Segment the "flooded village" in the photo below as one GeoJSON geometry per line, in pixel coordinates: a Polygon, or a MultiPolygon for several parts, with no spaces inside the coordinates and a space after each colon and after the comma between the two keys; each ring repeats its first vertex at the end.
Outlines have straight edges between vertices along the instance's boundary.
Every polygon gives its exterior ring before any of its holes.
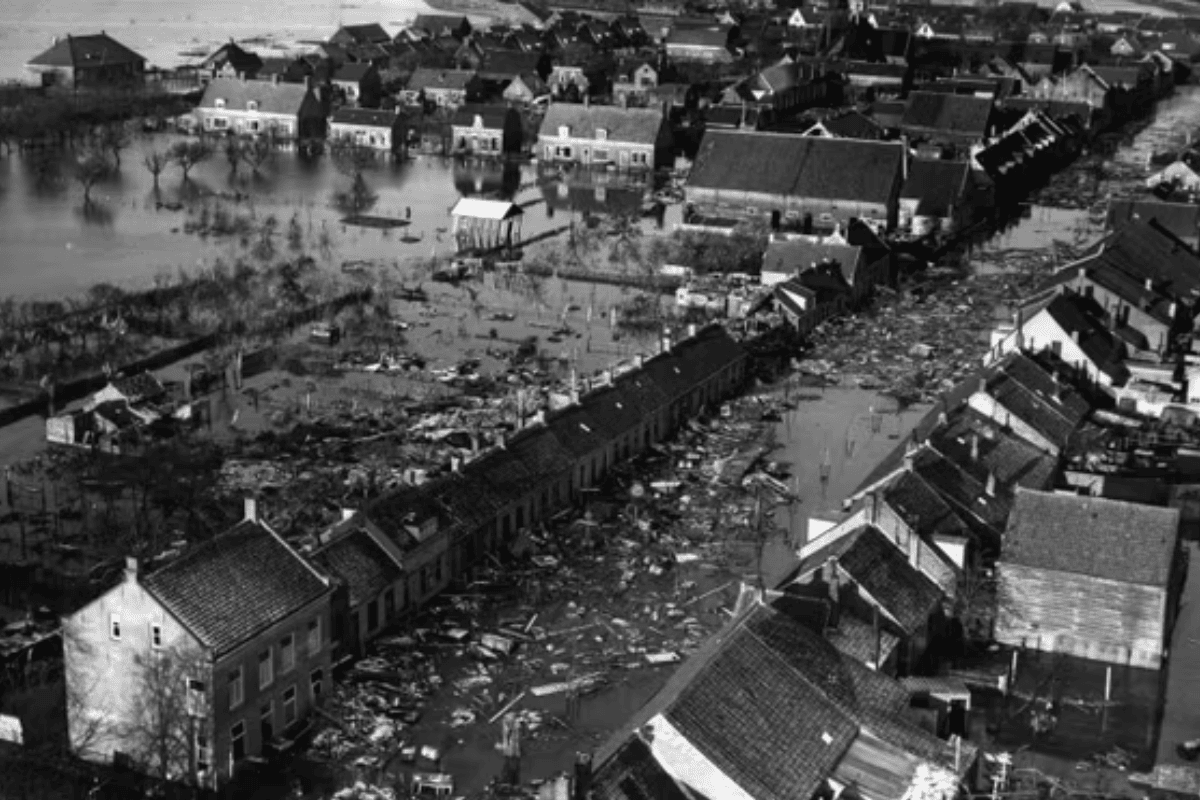
{"type": "Polygon", "coordinates": [[[405,798],[961,800],[971,797],[1200,797],[1200,581],[1189,565],[1200,538],[1200,352],[1195,343],[1200,276],[1199,17],[1062,4],[664,3],[439,1],[438,14],[330,26],[321,39],[281,45],[269,36],[181,50],[178,63],[152,64],[115,34],[85,29],[26,50],[23,80],[0,87],[0,733],[0,798],[405,798]]]}

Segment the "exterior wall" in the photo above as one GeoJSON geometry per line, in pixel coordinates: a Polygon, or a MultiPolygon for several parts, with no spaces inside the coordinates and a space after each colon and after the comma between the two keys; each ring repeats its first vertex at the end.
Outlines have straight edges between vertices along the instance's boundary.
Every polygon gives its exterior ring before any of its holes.
{"type": "Polygon", "coordinates": [[[689,61],[705,63],[729,63],[733,62],[733,57],[727,48],[704,45],[680,44],[666,42],[666,53],[668,58],[681,61],[689,61]]]}
{"type": "Polygon", "coordinates": [[[381,151],[391,152],[395,149],[396,143],[393,129],[376,126],[331,122],[329,128],[329,136],[331,140],[343,137],[350,137],[359,144],[370,146],[381,151]]]}
{"type": "Polygon", "coordinates": [[[574,137],[549,136],[541,135],[538,142],[539,154],[545,161],[564,161],[578,163],[584,165],[600,165],[615,164],[623,168],[644,169],[653,169],[656,165],[656,146],[652,144],[574,137]],[[603,153],[605,157],[601,158],[597,157],[597,153],[603,153]]]}
{"type": "MultiPolygon", "coordinates": [[[[152,656],[151,625],[161,625],[163,650],[190,651],[200,655],[200,646],[193,636],[138,583],[128,579],[64,620],[63,636],[65,681],[68,695],[68,730],[72,748],[80,758],[98,763],[112,763],[115,752],[137,759],[146,744],[127,730],[136,713],[138,698],[147,687],[140,661],[152,656]],[[112,638],[110,626],[115,617],[120,623],[120,640],[112,638]]],[[[199,674],[194,677],[211,685],[209,675],[199,674]]]]}
{"type": "Polygon", "coordinates": [[[1151,669],[1160,669],[1165,648],[1167,593],[1165,587],[1150,587],[1010,564],[999,562],[998,567],[1001,600],[996,632],[997,640],[1003,644],[1028,647],[1047,652],[1059,652],[1108,663],[1151,669]]]}
{"type": "MultiPolygon", "coordinates": [[[[1088,379],[1104,388],[1110,388],[1113,382],[1111,377],[1099,369],[1087,356],[1073,339],[1064,331],[1047,311],[1043,310],[1036,314],[1024,323],[1022,334],[1025,348],[1033,352],[1052,350],[1065,363],[1074,367],[1087,375],[1088,379]]],[[[995,345],[988,358],[997,360],[1004,355],[1016,349],[1017,336],[1015,330],[995,345]]]]}
{"type": "Polygon", "coordinates": [[[1089,281],[1082,288],[1082,293],[1092,298],[1104,308],[1114,321],[1124,321],[1125,325],[1141,333],[1146,338],[1149,349],[1158,354],[1162,354],[1170,342],[1170,326],[1147,313],[1137,306],[1129,304],[1124,298],[1102,286],[1089,281]]]}
{"type": "Polygon", "coordinates": [[[505,153],[505,138],[503,129],[483,127],[451,125],[451,132],[452,147],[457,151],[482,154],[497,155],[505,153]]]}
{"type": "Polygon", "coordinates": [[[779,211],[784,219],[791,223],[799,223],[809,214],[815,226],[823,228],[840,224],[844,227],[854,218],[877,224],[890,231],[895,227],[898,201],[894,197],[887,204],[868,202],[806,198],[795,196],[724,190],[687,186],[685,190],[686,202],[697,207],[708,209],[719,215],[745,217],[769,216],[774,211],[779,211]]]}
{"type": "MultiPolygon", "coordinates": [[[[200,107],[195,109],[194,113],[198,122],[205,131],[216,132],[228,132],[241,135],[273,132],[281,138],[287,139],[310,135],[314,126],[320,123],[320,114],[307,100],[299,114],[279,114],[230,108],[200,107]]],[[[312,105],[316,103],[315,99],[310,98],[312,105]]]]}
{"type": "Polygon", "coordinates": [[[314,704],[314,696],[310,683],[313,671],[321,670],[321,693],[327,697],[331,689],[331,640],[332,622],[329,594],[297,612],[233,651],[220,657],[214,667],[211,696],[213,703],[213,754],[218,774],[223,780],[232,774],[231,727],[241,720],[245,726],[245,755],[254,757],[263,753],[262,706],[269,701],[273,703],[274,739],[282,738],[289,729],[299,725],[309,714],[314,704]],[[230,708],[229,673],[241,666],[244,701],[234,709],[230,708]],[[295,637],[295,668],[282,674],[281,647],[283,639],[289,634],[295,637]],[[259,684],[259,656],[269,649],[272,654],[273,681],[263,689],[259,684]],[[285,722],[283,699],[285,692],[293,686],[296,691],[296,721],[290,724],[285,722]],[[308,625],[314,619],[320,619],[320,647],[313,653],[308,646],[308,625]]]}

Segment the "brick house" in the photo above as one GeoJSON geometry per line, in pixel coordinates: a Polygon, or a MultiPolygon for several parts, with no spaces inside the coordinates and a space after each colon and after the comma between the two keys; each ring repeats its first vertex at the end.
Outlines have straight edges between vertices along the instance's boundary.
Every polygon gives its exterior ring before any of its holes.
{"type": "Polygon", "coordinates": [[[553,103],[549,107],[539,129],[537,154],[544,162],[571,162],[586,166],[616,166],[633,169],[654,169],[668,165],[671,145],[671,130],[665,115],[659,108],[627,108],[559,103],[553,103]]]}
{"type": "Polygon", "coordinates": [[[807,231],[831,231],[840,224],[844,230],[854,218],[888,231],[895,228],[906,157],[905,146],[899,142],[880,142],[745,131],[710,130],[704,134],[685,188],[685,202],[695,210],[748,219],[769,218],[774,228],[786,223],[807,231]]]}
{"type": "Polygon", "coordinates": [[[144,80],[146,59],[103,32],[96,34],[56,38],[50,48],[31,59],[26,65],[26,69],[38,76],[42,86],[59,86],[69,88],[95,88],[139,84],[144,80]]]}
{"type": "Polygon", "coordinates": [[[482,155],[500,155],[520,152],[523,142],[523,127],[520,113],[514,108],[505,105],[487,104],[464,104],[455,111],[450,123],[452,148],[454,152],[482,155]]]}
{"type": "Polygon", "coordinates": [[[98,763],[126,764],[156,776],[212,788],[229,780],[244,759],[264,753],[269,745],[285,750],[313,707],[331,690],[329,634],[332,585],[257,517],[255,502],[247,499],[245,520],[149,574],[141,574],[136,560],[128,559],[123,582],[64,620],[64,665],[69,703],[68,726],[71,745],[79,757],[98,763]]]}

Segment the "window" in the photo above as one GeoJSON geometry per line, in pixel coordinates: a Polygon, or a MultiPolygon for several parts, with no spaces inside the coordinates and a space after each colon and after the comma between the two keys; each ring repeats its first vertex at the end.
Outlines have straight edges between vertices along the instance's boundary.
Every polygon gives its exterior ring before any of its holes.
{"type": "Polygon", "coordinates": [[[550,146],[545,147],[545,157],[548,159],[552,157],[555,153],[555,148],[550,146]]]}
{"type": "Polygon", "coordinates": [[[248,100],[246,106],[248,111],[254,112],[258,111],[259,105],[257,101],[253,100],[248,100]]]}
{"type": "Polygon", "coordinates": [[[321,628],[321,619],[318,617],[309,622],[308,629],[308,634],[307,649],[310,656],[319,652],[322,645],[321,628]]]}
{"type": "Polygon", "coordinates": [[[256,132],[260,130],[260,124],[258,120],[253,120],[249,122],[249,130],[256,132]]]}
{"type": "Polygon", "coordinates": [[[368,632],[374,632],[379,626],[379,604],[373,600],[368,603],[367,610],[367,628],[368,632]]]}
{"type": "Polygon", "coordinates": [[[162,639],[162,626],[159,624],[151,624],[150,636],[151,640],[151,646],[154,648],[161,648],[163,644],[162,639]]]}
{"type": "Polygon", "coordinates": [[[264,689],[271,685],[274,677],[273,662],[273,651],[269,648],[259,655],[259,688],[264,689]]]}
{"type": "Polygon", "coordinates": [[[219,129],[226,129],[228,126],[228,119],[221,117],[217,117],[212,120],[214,128],[219,129]]]}
{"type": "Polygon", "coordinates": [[[596,149],[593,153],[593,161],[598,162],[607,162],[609,159],[609,151],[605,149],[596,149]]]}
{"type": "Polygon", "coordinates": [[[289,672],[294,668],[295,662],[295,638],[292,633],[283,638],[280,645],[281,655],[281,665],[280,670],[281,674],[285,674],[289,672]]]}
{"type": "Polygon", "coordinates": [[[318,704],[322,696],[323,688],[323,670],[317,669],[312,672],[310,676],[310,687],[312,700],[314,704],[318,704]]]}
{"type": "Polygon", "coordinates": [[[211,768],[211,753],[206,732],[198,729],[195,734],[195,745],[196,767],[198,773],[205,773],[211,768]]]}
{"type": "Polygon", "coordinates": [[[396,612],[395,599],[395,593],[394,588],[388,588],[384,595],[384,618],[385,622],[390,622],[393,618],[396,612]]]}
{"type": "Polygon", "coordinates": [[[435,559],[434,564],[433,577],[436,585],[439,585],[443,579],[443,556],[439,556],[435,559]]]}
{"type": "Polygon", "coordinates": [[[296,687],[292,686],[283,692],[283,707],[285,727],[291,725],[297,719],[296,691],[296,687]]]}
{"type": "Polygon", "coordinates": [[[246,754],[245,747],[245,725],[243,721],[239,721],[230,728],[231,748],[231,757],[234,762],[239,761],[244,758],[246,754]]]}
{"type": "Polygon", "coordinates": [[[110,615],[110,635],[113,640],[121,640],[121,624],[120,615],[115,613],[110,615]]]}
{"type": "Polygon", "coordinates": [[[559,138],[569,138],[570,134],[570,130],[569,126],[559,126],[558,130],[558,134],[559,138]]]}
{"type": "Polygon", "coordinates": [[[205,698],[206,686],[204,682],[196,679],[187,679],[186,684],[187,689],[186,704],[186,713],[190,716],[203,716],[205,713],[205,698]]]}
{"type": "Polygon", "coordinates": [[[229,672],[228,676],[229,692],[229,709],[235,709],[243,703],[244,699],[243,670],[239,667],[229,672]]]}
{"type": "Polygon", "coordinates": [[[261,742],[264,743],[271,741],[274,737],[274,708],[272,699],[268,699],[260,705],[260,720],[261,742]]]}

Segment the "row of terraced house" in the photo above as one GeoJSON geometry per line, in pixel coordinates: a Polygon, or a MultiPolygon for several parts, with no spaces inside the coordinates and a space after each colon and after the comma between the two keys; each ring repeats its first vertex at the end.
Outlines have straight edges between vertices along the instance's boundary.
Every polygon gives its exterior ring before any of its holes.
{"type": "Polygon", "coordinates": [[[439,478],[383,495],[311,538],[317,540],[301,553],[270,528],[249,498],[243,522],[152,570],[129,558],[123,581],[64,620],[64,656],[72,747],[81,757],[100,763],[121,763],[212,788],[228,782],[245,760],[291,748],[330,687],[332,666],[358,653],[389,625],[411,615],[455,581],[462,581],[520,535],[565,508],[577,504],[621,462],[672,436],[687,420],[737,392],[747,377],[748,353],[722,328],[712,325],[673,344],[664,338],[658,354],[603,374],[555,410],[544,412],[439,478]],[[186,709],[186,725],[161,719],[163,706],[177,699],[186,709]],[[174,732],[167,748],[160,733],[168,726],[174,732]]]}

